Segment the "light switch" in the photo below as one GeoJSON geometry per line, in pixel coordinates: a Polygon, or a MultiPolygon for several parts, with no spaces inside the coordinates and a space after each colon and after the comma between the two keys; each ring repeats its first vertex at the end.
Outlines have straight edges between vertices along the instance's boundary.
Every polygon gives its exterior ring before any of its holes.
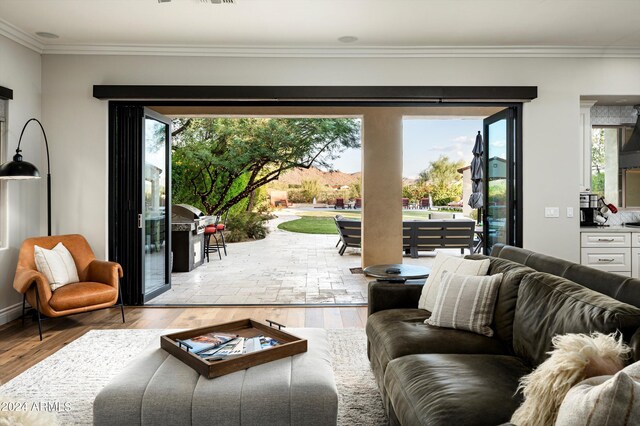
{"type": "Polygon", "coordinates": [[[574,217],[574,208],[572,207],[568,207],[567,206],[566,213],[567,218],[571,218],[574,217]]]}
{"type": "Polygon", "coordinates": [[[559,207],[545,207],[545,217],[548,218],[557,218],[560,216],[559,211],[560,211],[559,207]]]}

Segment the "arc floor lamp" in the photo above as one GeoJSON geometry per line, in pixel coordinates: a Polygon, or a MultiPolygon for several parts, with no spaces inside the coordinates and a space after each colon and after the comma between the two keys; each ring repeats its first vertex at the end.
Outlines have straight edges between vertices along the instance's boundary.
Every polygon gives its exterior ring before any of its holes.
{"type": "Polygon", "coordinates": [[[40,121],[35,118],[30,118],[25,124],[21,132],[16,153],[13,157],[13,160],[0,165],[0,179],[12,180],[33,179],[38,179],[41,177],[38,168],[34,165],[23,160],[20,149],[22,138],[27,127],[32,122],[36,122],[40,127],[44,137],[47,159],[47,215],[48,235],[51,236],[51,182],[50,163],[49,148],[46,133],[40,121]]]}

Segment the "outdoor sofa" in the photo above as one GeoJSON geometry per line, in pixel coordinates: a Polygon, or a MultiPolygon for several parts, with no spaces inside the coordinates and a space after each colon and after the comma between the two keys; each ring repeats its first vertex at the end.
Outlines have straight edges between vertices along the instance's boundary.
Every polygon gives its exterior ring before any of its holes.
{"type": "MultiPolygon", "coordinates": [[[[432,313],[417,308],[423,286],[372,281],[369,285],[369,315],[366,327],[369,358],[391,425],[497,425],[508,421],[521,402],[521,396],[517,391],[519,379],[545,360],[552,346],[551,339],[556,334],[601,332],[609,333],[619,330],[633,350],[632,359],[637,362],[640,355],[640,280],[598,270],[516,247],[496,245],[490,258],[489,274],[504,273],[498,296],[492,328],[495,332],[492,338],[465,331],[434,327],[423,323],[432,313]]],[[[482,255],[470,255],[467,259],[487,259],[482,255]]]]}
{"type": "MultiPolygon", "coordinates": [[[[436,249],[459,249],[463,255],[466,248],[472,254],[474,249],[475,221],[465,219],[452,219],[450,220],[417,220],[403,221],[403,250],[413,258],[417,258],[419,251],[432,251],[436,249]]],[[[334,218],[339,235],[339,240],[336,245],[339,249],[339,254],[343,255],[347,247],[361,248],[361,221],[348,219],[338,215],[334,218]]]]}

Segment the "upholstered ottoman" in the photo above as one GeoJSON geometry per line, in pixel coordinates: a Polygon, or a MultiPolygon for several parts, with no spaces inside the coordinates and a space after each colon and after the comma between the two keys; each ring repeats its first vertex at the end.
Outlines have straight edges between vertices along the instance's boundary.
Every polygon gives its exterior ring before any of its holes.
{"type": "Polygon", "coordinates": [[[337,421],[338,396],[331,361],[330,349],[325,330],[309,328],[291,329],[287,327],[287,332],[308,340],[308,349],[305,353],[257,366],[213,379],[207,379],[159,347],[159,338],[156,348],[150,348],[133,361],[98,394],[94,402],[94,425],[274,425],[335,425],[337,421]]]}

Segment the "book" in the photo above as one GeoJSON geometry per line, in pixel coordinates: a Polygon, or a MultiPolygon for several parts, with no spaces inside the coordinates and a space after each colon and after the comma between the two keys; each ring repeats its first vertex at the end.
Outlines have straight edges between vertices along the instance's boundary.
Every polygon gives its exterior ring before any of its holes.
{"type": "Polygon", "coordinates": [[[177,340],[180,346],[186,347],[188,351],[198,354],[217,348],[238,337],[237,335],[224,333],[209,333],[204,335],[194,337],[182,340],[177,340]]]}
{"type": "Polygon", "coordinates": [[[281,343],[280,342],[270,337],[261,336],[257,336],[261,339],[260,340],[261,349],[266,349],[275,346],[276,346],[281,343]]]}

